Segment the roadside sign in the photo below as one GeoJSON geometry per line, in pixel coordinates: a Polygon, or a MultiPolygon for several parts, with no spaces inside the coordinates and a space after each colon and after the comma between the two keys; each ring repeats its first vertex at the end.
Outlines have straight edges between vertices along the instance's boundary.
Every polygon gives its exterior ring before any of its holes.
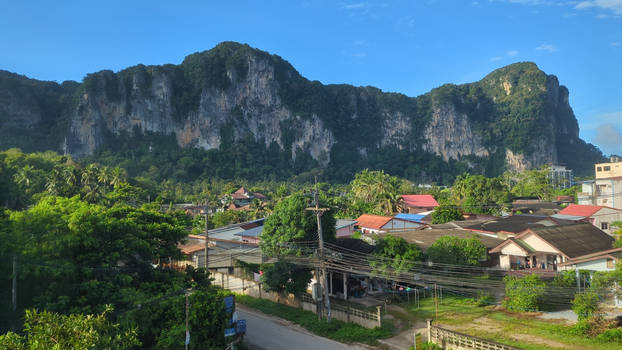
{"type": "Polygon", "coordinates": [[[228,296],[224,298],[225,308],[226,312],[231,313],[234,311],[234,306],[235,300],[233,294],[232,296],[228,296]]]}
{"type": "Polygon", "coordinates": [[[224,333],[225,337],[234,336],[236,333],[236,329],[234,328],[227,328],[224,333]]]}
{"type": "Polygon", "coordinates": [[[246,320],[238,320],[236,324],[236,330],[237,334],[245,334],[246,332],[246,320]]]}

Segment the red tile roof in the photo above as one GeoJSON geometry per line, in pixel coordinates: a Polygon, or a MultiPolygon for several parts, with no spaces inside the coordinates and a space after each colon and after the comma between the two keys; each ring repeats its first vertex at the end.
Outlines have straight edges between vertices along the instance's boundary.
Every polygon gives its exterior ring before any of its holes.
{"type": "Polygon", "coordinates": [[[438,202],[434,198],[432,195],[401,195],[406,205],[410,207],[435,207],[439,206],[438,202]]]}
{"type": "Polygon", "coordinates": [[[363,227],[371,229],[379,230],[393,218],[391,217],[375,215],[367,214],[362,214],[356,221],[358,226],[362,228],[363,227]]]}
{"type": "Polygon", "coordinates": [[[590,217],[604,207],[603,206],[583,205],[574,204],[570,204],[570,205],[559,212],[559,214],[566,215],[579,216],[586,217],[590,217]]]}

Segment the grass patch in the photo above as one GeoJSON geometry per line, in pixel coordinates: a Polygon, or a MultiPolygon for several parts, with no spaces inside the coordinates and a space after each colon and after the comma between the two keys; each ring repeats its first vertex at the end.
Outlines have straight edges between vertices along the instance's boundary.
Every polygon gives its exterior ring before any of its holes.
{"type": "Polygon", "coordinates": [[[238,294],[236,297],[237,302],[267,314],[273,315],[288,320],[297,324],[317,335],[335,340],[340,342],[349,343],[357,342],[369,344],[376,344],[378,339],[388,338],[393,335],[394,327],[393,322],[383,321],[382,327],[378,327],[371,329],[366,328],[356,324],[341,321],[333,319],[330,323],[323,320],[319,320],[314,313],[276,303],[271,301],[238,294]]]}
{"type": "MultiPolygon", "coordinates": [[[[576,333],[573,327],[557,321],[539,319],[530,314],[501,311],[492,306],[480,306],[477,300],[452,296],[443,298],[443,302],[439,304],[437,324],[445,325],[451,328],[456,327],[459,331],[470,335],[529,350],[544,350],[559,349],[554,343],[560,344],[570,349],[617,350],[622,349],[622,344],[613,342],[608,342],[576,333]],[[494,326],[486,330],[486,325],[476,327],[479,321],[486,321],[494,326]],[[519,341],[511,337],[516,335],[522,335],[519,341]],[[549,340],[550,344],[542,344],[549,340]]],[[[436,313],[433,298],[420,299],[419,307],[412,303],[402,303],[396,304],[409,312],[412,318],[411,322],[429,319],[435,319],[436,313]]]]}

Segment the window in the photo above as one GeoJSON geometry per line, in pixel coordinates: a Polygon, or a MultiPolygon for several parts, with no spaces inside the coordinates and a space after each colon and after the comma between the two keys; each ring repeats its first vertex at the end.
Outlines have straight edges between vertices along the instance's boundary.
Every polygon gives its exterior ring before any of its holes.
{"type": "Polygon", "coordinates": [[[604,166],[604,171],[610,171],[611,169],[611,167],[609,166],[604,166]]]}
{"type": "Polygon", "coordinates": [[[602,230],[606,230],[610,227],[609,226],[607,222],[602,222],[601,224],[601,228],[602,230]]]}
{"type": "Polygon", "coordinates": [[[597,167],[597,171],[599,172],[602,171],[602,167],[597,167]]]}
{"type": "Polygon", "coordinates": [[[613,259],[607,259],[607,268],[612,269],[614,268],[614,263],[613,259]]]}

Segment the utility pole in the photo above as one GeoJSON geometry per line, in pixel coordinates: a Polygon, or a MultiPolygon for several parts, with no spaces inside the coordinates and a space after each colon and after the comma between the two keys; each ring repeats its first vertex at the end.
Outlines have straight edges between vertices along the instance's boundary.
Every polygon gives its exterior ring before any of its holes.
{"type": "Polygon", "coordinates": [[[16,254],[13,254],[12,263],[12,267],[13,271],[12,276],[12,310],[16,312],[17,304],[17,259],[16,254]]]}
{"type": "Polygon", "coordinates": [[[208,202],[206,201],[203,209],[205,220],[205,245],[204,249],[205,261],[205,273],[207,276],[208,272],[208,261],[209,257],[208,248],[209,243],[208,230],[208,202]]]}
{"type": "Polygon", "coordinates": [[[185,350],[188,350],[189,342],[189,337],[188,320],[189,308],[188,297],[188,293],[186,290],[185,297],[185,319],[186,323],[185,325],[186,331],[185,346],[185,350]]]}
{"type": "Polygon", "coordinates": [[[317,179],[316,177],[315,181],[315,185],[314,202],[315,206],[310,208],[306,208],[306,210],[312,211],[316,214],[318,230],[319,248],[320,267],[322,276],[322,281],[327,309],[327,321],[330,322],[331,318],[330,298],[328,292],[327,273],[324,264],[324,248],[323,235],[321,223],[321,217],[325,211],[330,210],[327,208],[319,208],[319,197],[317,179]]]}

